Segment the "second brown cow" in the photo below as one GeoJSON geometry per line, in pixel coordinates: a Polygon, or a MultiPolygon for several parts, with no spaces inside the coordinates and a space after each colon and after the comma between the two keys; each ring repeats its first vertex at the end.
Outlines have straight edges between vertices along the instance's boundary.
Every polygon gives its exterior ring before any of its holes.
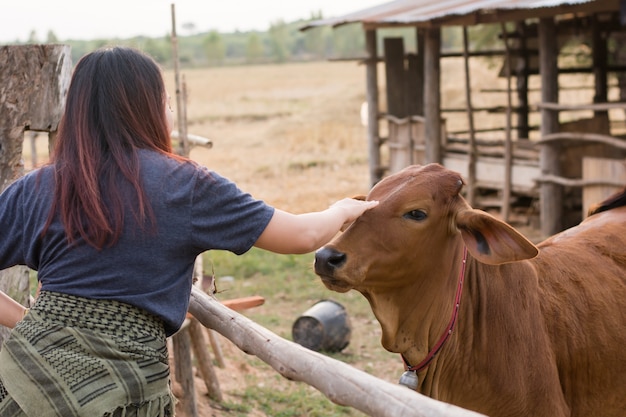
{"type": "MultiPolygon", "coordinates": [[[[368,211],[332,242],[316,253],[315,270],[329,289],[344,293],[354,288],[366,297],[382,328],[382,344],[388,351],[400,353],[406,367],[417,375],[416,391],[428,396],[491,416],[540,417],[624,416],[626,406],[626,207],[616,207],[593,214],[578,226],[556,235],[536,246],[509,225],[482,211],[471,208],[460,194],[463,184],[460,175],[436,164],[412,166],[384,179],[373,188],[367,198],[381,201],[377,207],[368,211]]],[[[399,376],[403,369],[399,358],[399,376]]]]}

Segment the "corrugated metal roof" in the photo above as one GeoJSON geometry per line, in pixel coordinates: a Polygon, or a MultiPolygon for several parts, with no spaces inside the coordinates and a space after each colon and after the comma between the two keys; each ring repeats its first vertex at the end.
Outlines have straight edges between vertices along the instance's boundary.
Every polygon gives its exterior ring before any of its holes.
{"type": "Polygon", "coordinates": [[[428,23],[433,23],[440,19],[458,16],[466,16],[474,14],[489,14],[500,10],[505,11],[538,9],[577,5],[587,3],[600,3],[606,8],[619,10],[619,0],[486,0],[396,0],[341,16],[309,22],[302,30],[320,26],[337,26],[352,23],[359,23],[386,26],[428,23]]]}

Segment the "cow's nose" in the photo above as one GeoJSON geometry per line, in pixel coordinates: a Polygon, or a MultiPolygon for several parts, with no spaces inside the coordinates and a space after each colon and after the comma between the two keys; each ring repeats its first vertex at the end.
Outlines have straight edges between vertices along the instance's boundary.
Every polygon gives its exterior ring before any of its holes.
{"type": "Polygon", "coordinates": [[[336,269],[340,268],[346,261],[346,254],[338,251],[336,249],[329,247],[323,247],[316,252],[314,266],[315,272],[319,275],[332,276],[336,269]]]}

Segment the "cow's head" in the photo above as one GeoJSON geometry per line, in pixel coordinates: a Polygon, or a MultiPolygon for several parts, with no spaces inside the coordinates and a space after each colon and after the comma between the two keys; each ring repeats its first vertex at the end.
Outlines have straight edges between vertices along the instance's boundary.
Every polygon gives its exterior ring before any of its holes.
{"type": "Polygon", "coordinates": [[[425,166],[411,166],[380,181],[367,196],[367,200],[379,200],[379,205],[363,214],[343,233],[316,253],[315,270],[329,289],[341,292],[356,289],[362,292],[383,292],[387,289],[404,287],[419,279],[428,279],[449,268],[465,244],[472,256],[482,263],[498,264],[532,258],[537,255],[537,248],[513,228],[483,211],[472,209],[459,193],[464,183],[460,175],[437,164],[430,164],[425,166]]]}

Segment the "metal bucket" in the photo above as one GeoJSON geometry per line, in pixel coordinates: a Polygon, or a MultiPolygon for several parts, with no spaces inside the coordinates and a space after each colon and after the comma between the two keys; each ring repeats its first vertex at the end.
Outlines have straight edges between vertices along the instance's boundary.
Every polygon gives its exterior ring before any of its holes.
{"type": "Polygon", "coordinates": [[[292,337],[295,342],[309,349],[316,351],[337,352],[342,350],[349,344],[351,333],[351,326],[349,318],[345,309],[341,304],[331,300],[321,300],[316,303],[299,317],[294,323],[292,327],[292,337]]]}

